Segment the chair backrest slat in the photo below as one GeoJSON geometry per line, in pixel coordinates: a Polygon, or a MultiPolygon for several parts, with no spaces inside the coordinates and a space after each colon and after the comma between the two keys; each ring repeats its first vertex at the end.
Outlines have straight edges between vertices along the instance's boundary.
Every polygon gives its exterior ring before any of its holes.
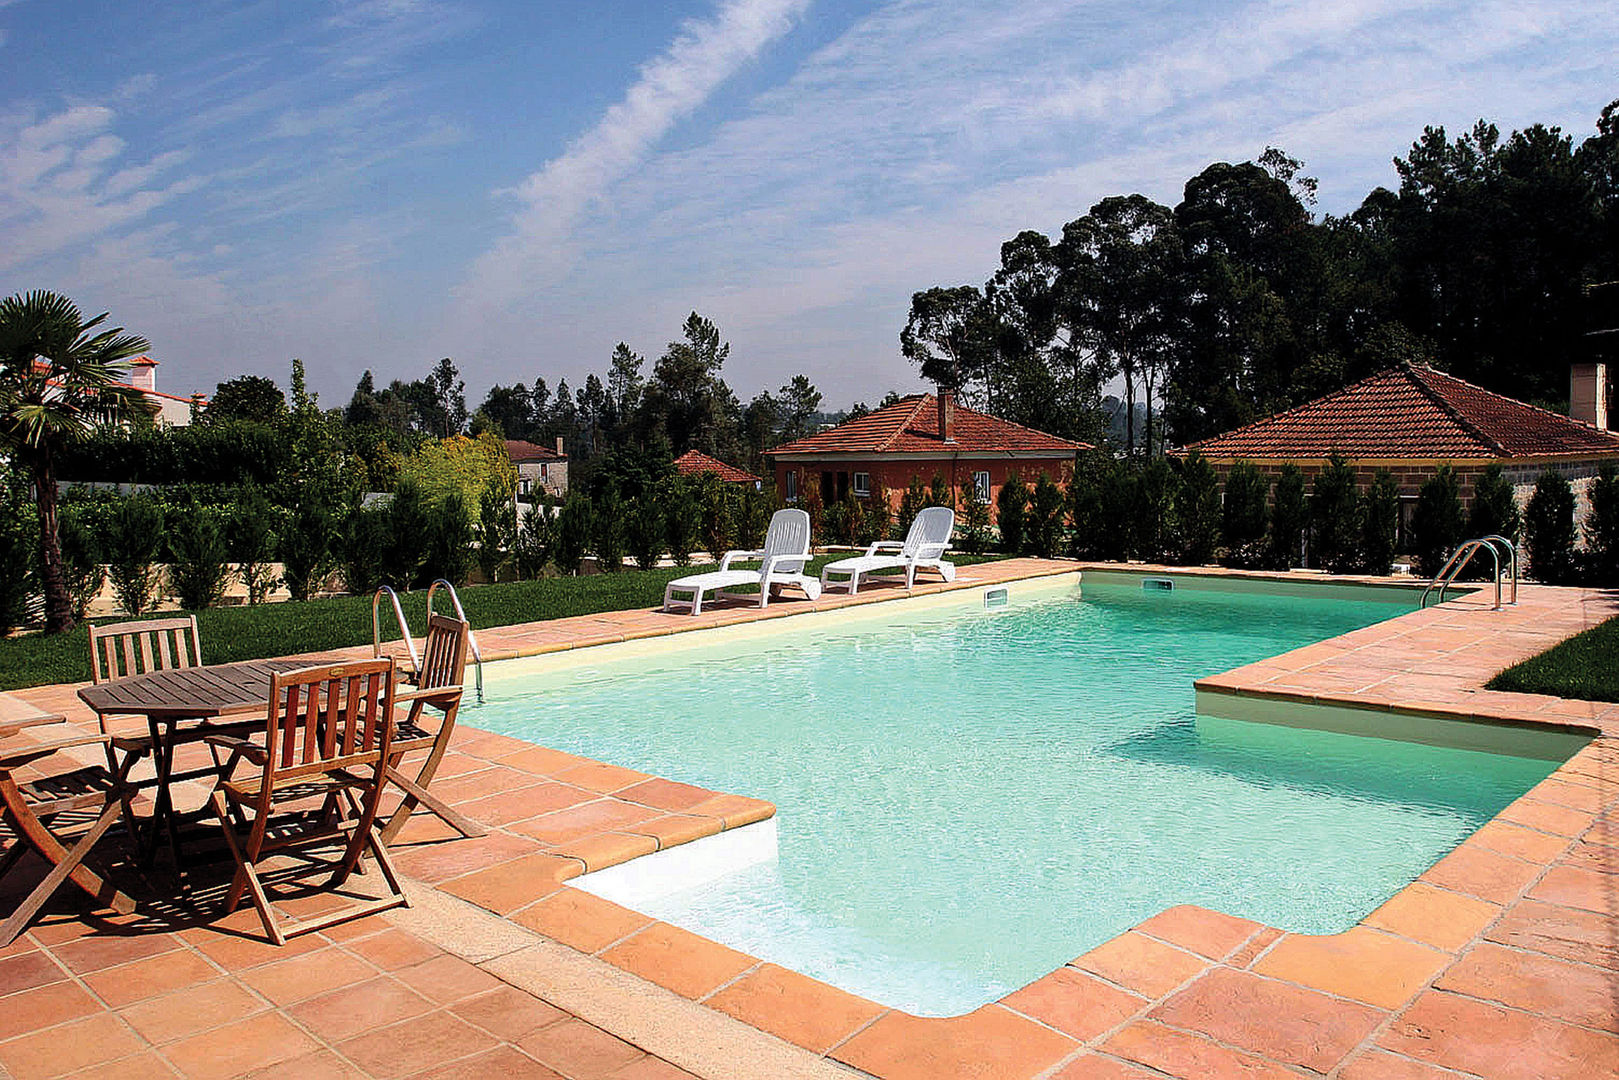
{"type": "Polygon", "coordinates": [[[174,618],[126,622],[100,627],[90,624],[89,631],[93,681],[97,684],[154,671],[201,665],[200,644],[194,615],[174,618]]]}
{"type": "Polygon", "coordinates": [[[267,719],[267,746],[274,748],[265,765],[264,790],[271,790],[278,772],[302,770],[340,759],[355,765],[381,761],[393,732],[392,696],[395,662],[391,657],[372,660],[312,667],[274,675],[267,719]]]}
{"type": "Polygon", "coordinates": [[[795,507],[775,511],[768,526],[763,550],[768,555],[807,555],[809,549],[810,531],[810,520],[807,512],[795,507]]]}
{"type": "Polygon", "coordinates": [[[908,531],[902,553],[907,557],[912,557],[922,547],[928,545],[948,544],[952,536],[954,527],[954,511],[947,507],[933,506],[920,510],[908,531]]]}
{"type": "Polygon", "coordinates": [[[430,616],[418,685],[422,690],[442,686],[460,685],[463,681],[469,634],[468,623],[447,616],[434,614],[430,616]]]}

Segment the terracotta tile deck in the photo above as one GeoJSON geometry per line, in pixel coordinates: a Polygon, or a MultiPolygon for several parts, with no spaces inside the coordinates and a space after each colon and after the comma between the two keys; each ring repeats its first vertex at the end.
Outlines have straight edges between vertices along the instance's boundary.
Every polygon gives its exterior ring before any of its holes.
{"type": "MultiPolygon", "coordinates": [[[[1494,671],[1619,612],[1619,594],[1523,586],[1519,607],[1496,613],[1467,598],[1204,680],[1201,692],[1418,712],[1442,719],[1581,729],[1597,737],[1549,778],[1345,935],[1299,936],[1197,907],[1173,908],[993,1004],[952,1019],[918,1018],[857,997],[567,887],[582,872],[770,816],[770,805],[574,757],[462,726],[435,788],[493,827],[486,838],[459,840],[432,817],[414,817],[395,849],[418,904],[275,948],[262,943],[251,911],[222,920],[144,907],[130,918],[78,911],[69,898],[0,958],[0,1069],[8,1076],[517,1076],[662,1080],[683,1076],[1086,1077],[1587,1077],[1619,1075],[1619,707],[1481,690],[1494,671]],[[418,911],[465,901],[486,911],[484,929],[441,933],[418,911]]],[[[803,611],[813,605],[787,601],[763,611],[721,606],[696,619],[635,612],[488,631],[480,636],[487,656],[522,655],[803,611]]],[[[959,587],[1075,570],[1075,564],[1018,560],[963,569],[959,587]]],[[[48,687],[19,695],[82,719],[72,687],[48,687]]],[[[900,590],[875,588],[852,602],[883,602],[900,590]]]]}

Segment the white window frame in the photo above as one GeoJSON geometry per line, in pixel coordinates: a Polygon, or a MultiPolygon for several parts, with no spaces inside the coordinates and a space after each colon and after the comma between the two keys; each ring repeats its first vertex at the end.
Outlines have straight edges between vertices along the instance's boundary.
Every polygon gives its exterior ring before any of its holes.
{"type": "Polygon", "coordinates": [[[796,469],[789,469],[785,475],[785,500],[788,502],[796,502],[797,498],[797,485],[798,473],[796,469]]]}
{"type": "Polygon", "coordinates": [[[851,490],[853,495],[860,497],[869,497],[871,493],[871,478],[869,472],[853,472],[851,478],[851,490]]]}
{"type": "Polygon", "coordinates": [[[991,480],[989,471],[985,470],[974,471],[973,478],[974,487],[979,501],[986,504],[990,502],[991,480]]]}

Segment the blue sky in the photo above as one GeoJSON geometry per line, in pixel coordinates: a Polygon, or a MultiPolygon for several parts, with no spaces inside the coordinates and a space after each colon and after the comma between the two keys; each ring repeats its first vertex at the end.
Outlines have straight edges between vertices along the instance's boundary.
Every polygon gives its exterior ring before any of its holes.
{"type": "Polygon", "coordinates": [[[715,319],[733,347],[725,375],[743,398],[805,372],[835,407],[919,384],[896,344],[913,290],[983,279],[995,268],[999,243],[1027,226],[1054,233],[1104,195],[1140,191],[1173,205],[1186,178],[1216,160],[1240,160],[1281,145],[1321,179],[1319,211],[1346,212],[1374,185],[1395,182],[1390,164],[1430,122],[1460,130],[1482,115],[1507,129],[1542,120],[1584,137],[1619,86],[1619,7],[1610,0],[1294,0],[1185,2],[1016,0],[568,0],[191,0],[185,3],[0,0],[0,293],[55,288],[151,339],[162,389],[182,394],[247,371],[285,380],[290,357],[302,356],[325,403],[342,404],[365,367],[382,379],[419,377],[441,355],[457,359],[475,405],[489,384],[601,372],[618,340],[654,358],[693,308],[715,319]]]}

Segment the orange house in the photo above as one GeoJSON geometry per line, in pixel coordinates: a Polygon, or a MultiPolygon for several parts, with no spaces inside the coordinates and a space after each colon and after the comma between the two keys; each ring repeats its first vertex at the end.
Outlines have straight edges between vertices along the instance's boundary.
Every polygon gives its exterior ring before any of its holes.
{"type": "Polygon", "coordinates": [[[915,395],[832,428],[765,452],[772,462],[777,489],[791,505],[813,488],[825,505],[853,496],[866,500],[881,486],[895,508],[913,476],[927,486],[935,475],[942,476],[954,494],[959,509],[970,487],[993,509],[1000,489],[1014,473],[1031,485],[1043,473],[1065,483],[1072,471],[1076,454],[1090,446],[1019,425],[960,405],[949,393],[915,395]]]}

